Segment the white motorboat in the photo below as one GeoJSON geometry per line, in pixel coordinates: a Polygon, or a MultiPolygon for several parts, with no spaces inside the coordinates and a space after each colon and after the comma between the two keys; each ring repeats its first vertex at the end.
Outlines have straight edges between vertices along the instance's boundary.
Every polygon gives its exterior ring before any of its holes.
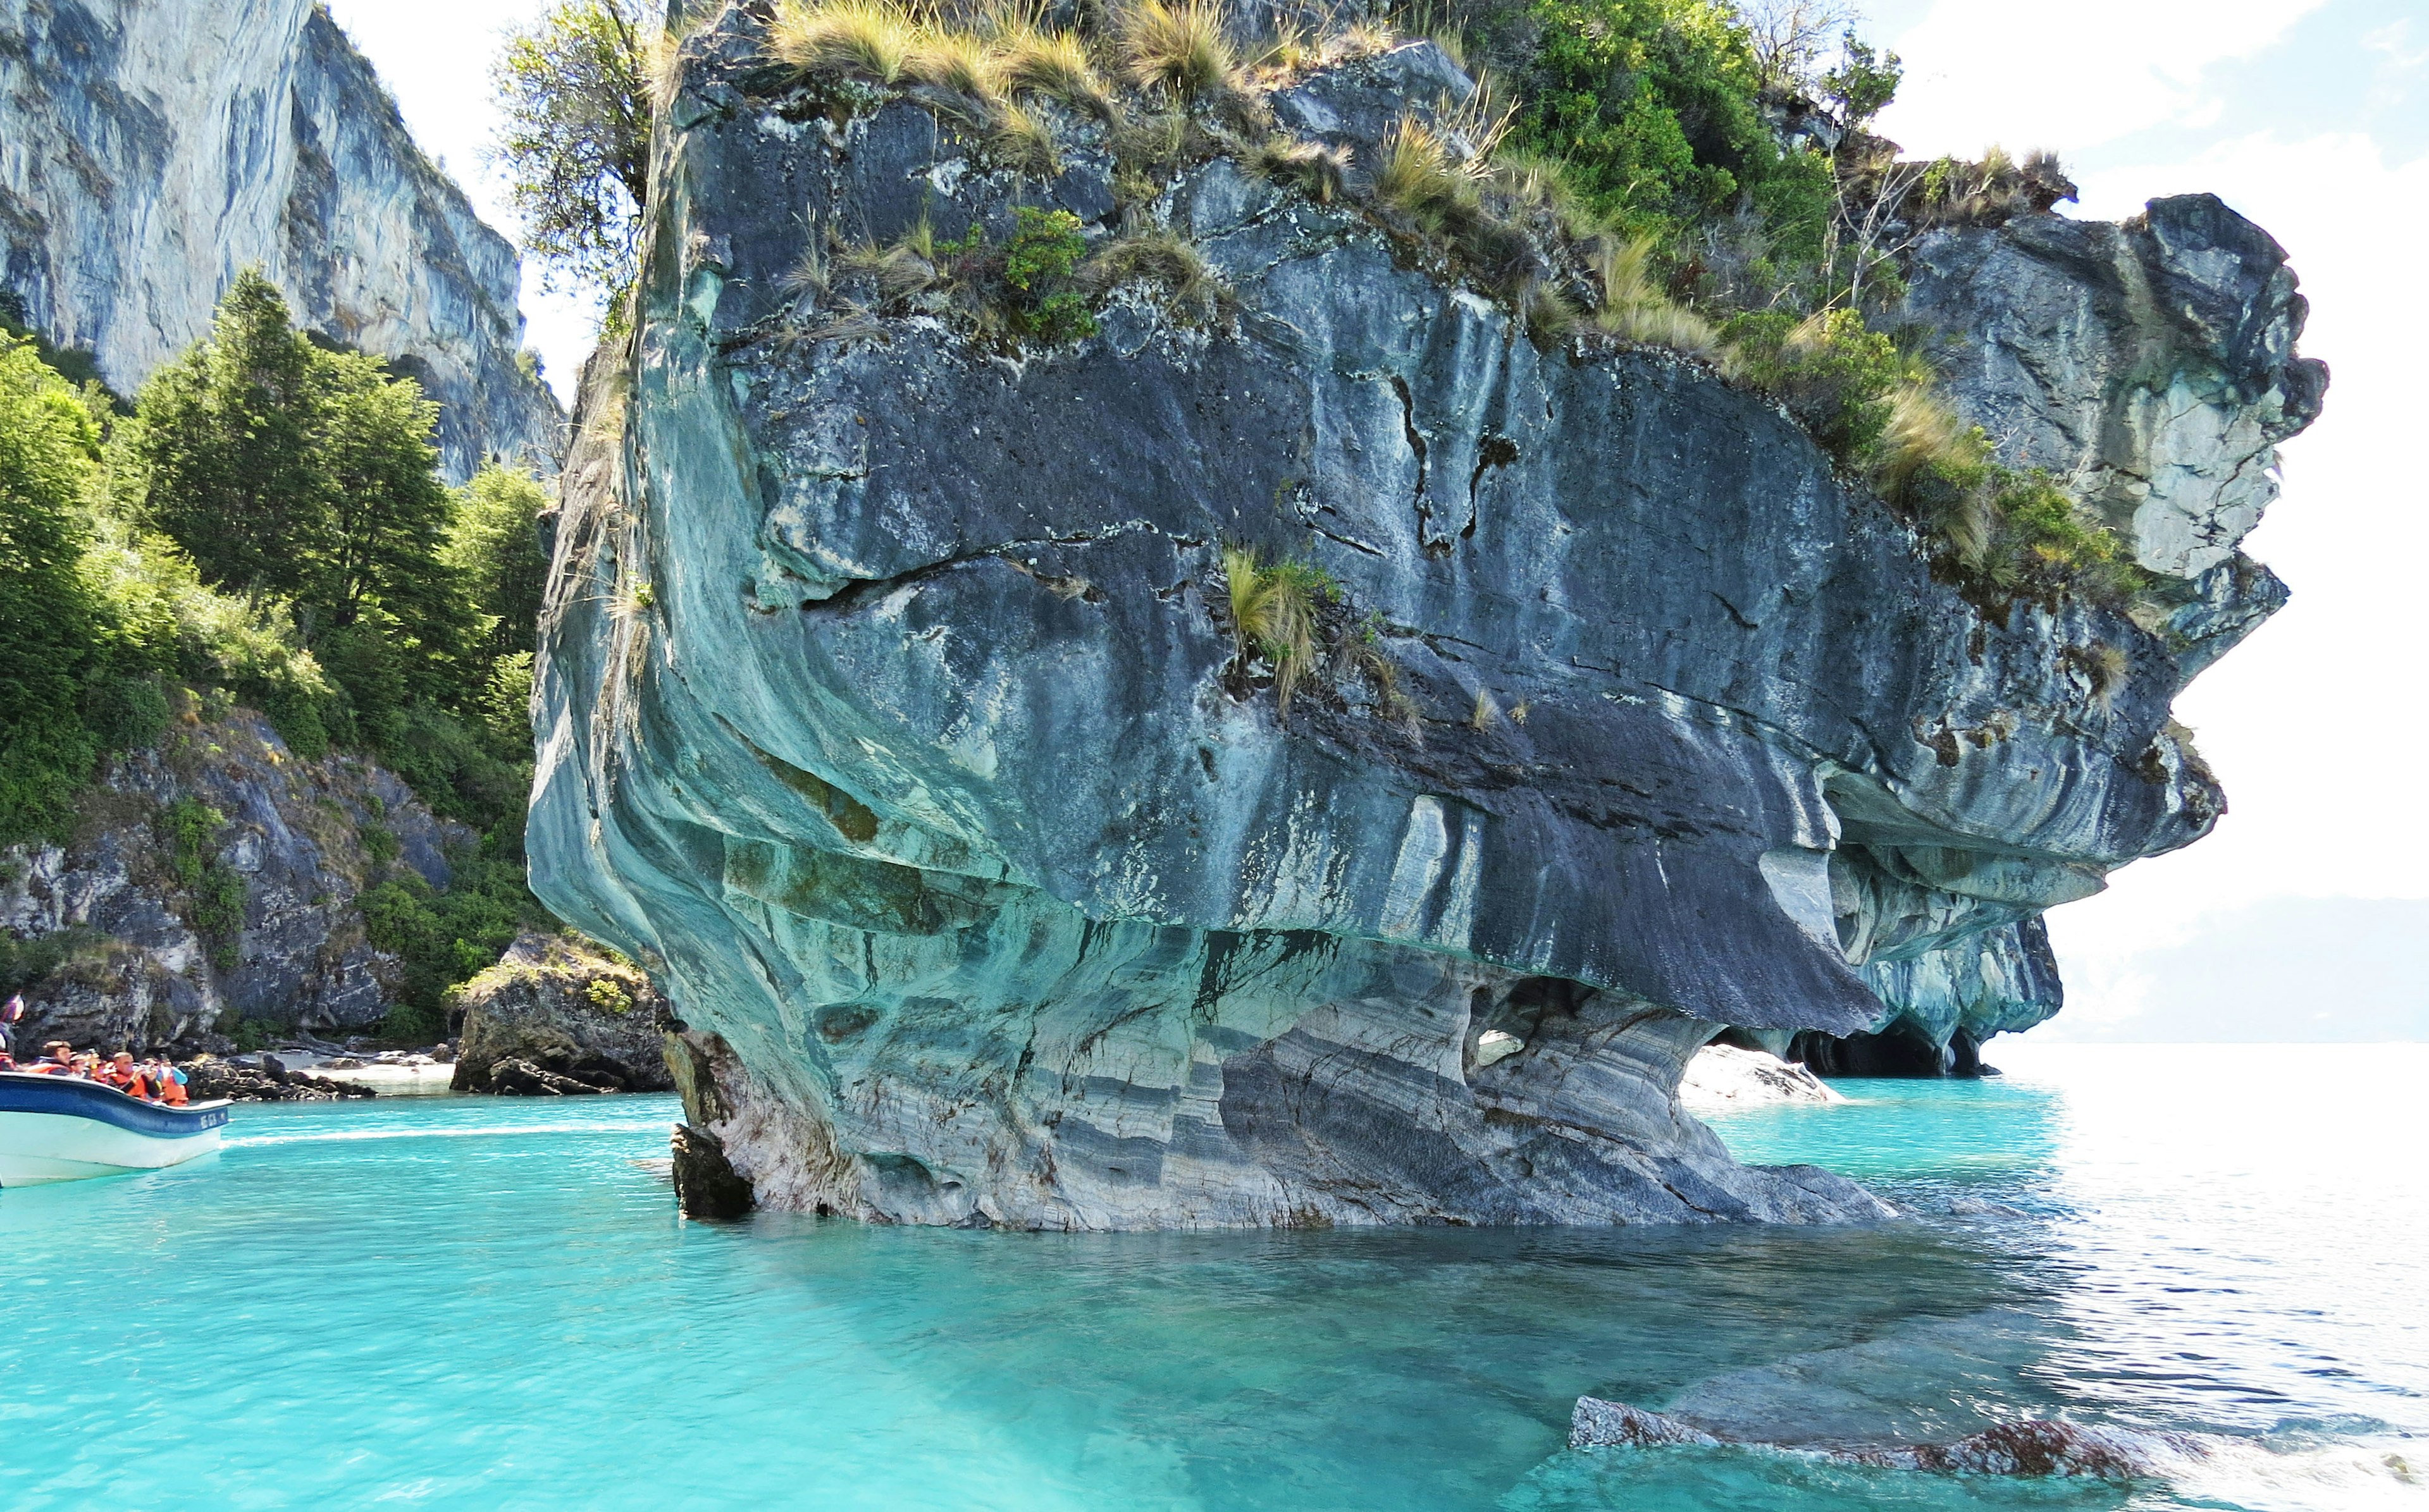
{"type": "Polygon", "coordinates": [[[169,1167],[219,1149],[229,1105],[223,1100],[175,1107],[147,1103],[103,1084],[69,1076],[10,1072],[0,1073],[0,1190],[169,1167]]]}

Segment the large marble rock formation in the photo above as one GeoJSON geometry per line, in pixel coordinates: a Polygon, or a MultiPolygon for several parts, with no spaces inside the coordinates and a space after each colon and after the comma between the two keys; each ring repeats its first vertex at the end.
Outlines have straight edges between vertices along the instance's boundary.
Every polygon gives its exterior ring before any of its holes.
{"type": "MultiPolygon", "coordinates": [[[[1102,239],[1123,222],[1103,129],[1059,116],[1063,171],[1046,181],[994,171],[948,116],[884,90],[822,94],[765,65],[749,7],[693,38],[655,149],[653,216],[633,346],[599,359],[569,473],[538,677],[533,882],[560,913],[642,959],[684,1022],[686,1104],[768,1204],[886,1220],[1047,1226],[1848,1219],[1884,1209],[1833,1176],[1737,1166],[1674,1095],[1687,1059],[1726,1026],[1776,1048],[1799,1031],[1988,1037],[2054,1012],[2060,992],[2039,917],[2125,863],[2201,837],[2222,798],[2168,712],[2191,661],[2256,618],[2230,583],[2142,616],[2071,596],[1985,612],[1936,576],[1915,528],[1843,475],[1778,405],[1671,353],[1530,339],[1500,304],[1438,278],[1349,199],[1324,205],[1205,156],[1132,214],[1187,237],[1231,294],[1211,320],[1133,288],[1105,297],[1096,336],[1052,350],[977,340],[936,316],[818,308],[819,246],[1010,228],[1015,203],[1067,208],[1102,239]],[[1318,562],[1340,584],[1324,663],[1288,706],[1233,637],[1221,559],[1227,541],[1318,562]],[[2098,647],[2123,653],[2112,677],[2086,672],[2098,647]]],[[[1372,159],[1375,131],[1462,79],[1426,43],[1296,86],[1273,113],[1372,159]]],[[[2002,287],[1981,280],[1964,332],[2011,317],[2002,287]]],[[[2146,343],[2130,302],[2085,342],[2146,343]]],[[[2284,325],[2299,320],[2283,278],[2251,294],[2284,325]]]]}
{"type": "Polygon", "coordinates": [[[456,185],[419,151],[371,66],[314,0],[0,0],[0,284],[25,321],[62,348],[90,352],[106,380],[124,394],[208,330],[215,303],[240,270],[258,265],[284,292],[304,326],[389,360],[442,404],[439,437],[446,470],[459,482],[489,453],[552,463],[561,446],[555,400],[520,363],[520,260],[508,241],[481,222],[456,185]]]}
{"type": "Polygon", "coordinates": [[[302,1029],[363,1029],[387,1013],[395,961],[368,942],[359,897],[389,866],[408,869],[439,889],[453,879],[447,854],[477,838],[461,826],[434,816],[394,773],[355,756],[297,757],[259,715],[234,710],[220,718],[177,725],[156,748],[114,758],[82,805],[83,817],[70,844],[0,847],[0,924],[11,959],[32,965],[21,1045],[64,1037],[82,1046],[200,1044],[226,1035],[240,1019],[302,1029]],[[170,814],[177,805],[197,805],[214,817],[183,858],[170,814]],[[222,929],[196,902],[216,882],[240,889],[241,906],[222,929]]]}

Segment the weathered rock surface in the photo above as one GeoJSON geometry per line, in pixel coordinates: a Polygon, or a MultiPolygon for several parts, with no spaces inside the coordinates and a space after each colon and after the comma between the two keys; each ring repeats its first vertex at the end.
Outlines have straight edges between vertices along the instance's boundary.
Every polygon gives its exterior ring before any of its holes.
{"type": "MultiPolygon", "coordinates": [[[[657,145],[653,221],[630,363],[603,362],[570,472],[539,675],[534,885],[558,912],[646,962],[719,1097],[703,1118],[764,1204],[898,1221],[1052,1226],[1853,1219],[1889,1209],[1822,1172],[1740,1168],[1675,1096],[1691,1056],[1726,1026],[1766,1044],[1904,1027],[1941,1044],[2030,1026],[2059,1005],[2040,911],[2097,890],[2106,871],[2206,833],[2223,800],[2168,711],[2191,668],[2257,619],[2249,595],[2186,593],[2182,624],[2069,599],[1985,613],[1935,576],[1913,527],[1843,477],[1776,405],[1671,353],[1532,343],[1500,305],[1430,277],[1351,204],[1321,205],[1214,158],[1184,169],[1147,213],[1185,234],[1238,299],[1238,319],[1206,330],[1148,297],[1113,296],[1097,337],[1053,351],[987,349],[928,316],[833,320],[797,293],[806,238],[1008,230],[1014,202],[1058,205],[1111,234],[1111,163],[1096,125],[1065,121],[1064,172],[1043,183],[991,172],[950,123],[898,98],[844,105],[789,86],[758,60],[755,23],[738,8],[692,41],[657,145]],[[1343,586],[1336,621],[1374,625],[1415,719],[1337,658],[1281,716],[1262,664],[1236,659],[1218,550],[1228,540],[1314,559],[1343,586]],[[2126,670],[2095,687],[2083,656],[2119,648],[2126,670]],[[1495,1030],[1524,1046],[1488,1062],[1478,1048],[1495,1030]]],[[[1274,102],[1368,157],[1384,111],[1342,103],[1448,67],[1423,43],[1274,102]]],[[[1960,335],[2008,320],[2005,290],[1986,280],[1939,308],[1960,335]]],[[[2150,348],[2145,305],[2099,306],[2087,344],[2150,348]]],[[[2250,323],[2291,330],[2290,286],[2259,285],[2250,323]]],[[[2180,425],[2233,432],[2241,412],[2153,419],[2162,446],[2180,425]]]]}
{"type": "Polygon", "coordinates": [[[70,846],[19,846],[0,850],[0,928],[17,942],[45,942],[65,959],[26,991],[25,1043],[61,1037],[82,1046],[195,1044],[246,1018],[290,1028],[345,1029],[376,1023],[389,1005],[384,977],[394,961],[368,944],[357,897],[378,872],[373,844],[440,889],[451,880],[448,850],[476,838],[461,826],[434,817],[398,777],[366,759],[337,754],[307,762],[295,756],[264,719],[240,709],[220,719],[174,726],[157,748],[115,759],[85,803],[83,822],[70,846]],[[242,887],[241,925],[208,937],[197,929],[195,897],[177,877],[174,841],[163,830],[170,806],[190,798],[222,816],[196,858],[242,887]]]}
{"type": "Polygon", "coordinates": [[[665,1091],[673,1085],[663,1056],[663,1005],[643,974],[573,940],[527,932],[492,966],[460,989],[461,1041],[451,1086],[460,1092],[520,1093],[570,1081],[583,1091],[665,1091]],[[507,1076],[504,1067],[521,1068],[507,1076]]]}
{"type": "Polygon", "coordinates": [[[388,359],[443,405],[438,436],[447,472],[460,482],[490,452],[548,463],[560,452],[560,416],[552,394],[520,365],[520,262],[512,245],[479,221],[458,187],[419,151],[372,70],[314,0],[0,0],[0,284],[30,324],[62,347],[91,352],[107,380],[124,394],[208,330],[215,302],[240,270],[258,265],[284,292],[304,326],[388,359]]]}
{"type": "Polygon", "coordinates": [[[2324,364],[2294,355],[2307,310],[2280,246],[2211,194],[2154,200],[2143,216],[2120,225],[2029,215],[1998,231],[1946,230],[1926,234],[1912,255],[1908,312],[1946,336],[1939,351],[1952,391],[2012,465],[2045,468],[2115,526],[2149,569],[2192,580],[2226,564],[2276,494],[2275,446],[2318,417],[2328,381],[2324,364]]]}

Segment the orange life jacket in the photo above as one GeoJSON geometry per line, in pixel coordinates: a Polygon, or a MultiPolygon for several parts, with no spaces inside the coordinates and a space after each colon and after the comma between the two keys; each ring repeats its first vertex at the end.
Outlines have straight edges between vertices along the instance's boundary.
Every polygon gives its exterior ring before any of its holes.
{"type": "Polygon", "coordinates": [[[174,1072],[162,1076],[159,1092],[160,1099],[173,1106],[182,1106],[190,1100],[186,1086],[177,1079],[174,1072]]]}

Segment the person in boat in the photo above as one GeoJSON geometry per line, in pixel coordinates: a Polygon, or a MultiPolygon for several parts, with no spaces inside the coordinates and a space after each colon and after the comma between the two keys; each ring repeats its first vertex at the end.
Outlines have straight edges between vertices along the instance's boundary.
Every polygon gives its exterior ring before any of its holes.
{"type": "Polygon", "coordinates": [[[72,1046],[66,1042],[50,1042],[43,1046],[44,1058],[21,1069],[37,1074],[69,1076],[77,1074],[72,1046]]]}
{"type": "Polygon", "coordinates": [[[144,1101],[153,1100],[156,1089],[154,1081],[147,1073],[148,1066],[138,1066],[130,1051],[122,1050],[115,1053],[101,1074],[103,1082],[130,1096],[144,1101]]]}
{"type": "Polygon", "coordinates": [[[189,1100],[186,1076],[164,1056],[154,1061],[156,1099],[171,1107],[184,1106],[189,1100]]]}
{"type": "Polygon", "coordinates": [[[11,994],[5,1006],[0,1006],[0,1061],[13,1068],[13,1028],[23,1018],[25,1008],[21,994],[11,994]]]}

